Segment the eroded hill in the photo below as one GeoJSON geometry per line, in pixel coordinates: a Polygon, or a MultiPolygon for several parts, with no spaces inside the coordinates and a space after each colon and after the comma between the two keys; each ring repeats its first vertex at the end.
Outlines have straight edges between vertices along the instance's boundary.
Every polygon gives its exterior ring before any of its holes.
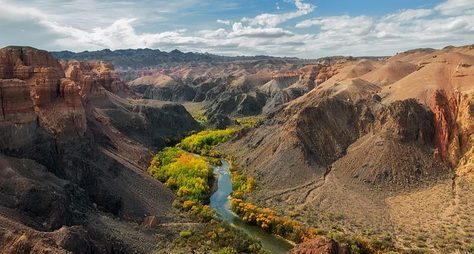
{"type": "Polygon", "coordinates": [[[307,64],[303,61],[295,61],[279,59],[277,60],[239,61],[227,63],[215,63],[185,64],[178,67],[160,69],[149,73],[128,83],[131,89],[136,92],[138,96],[147,99],[184,102],[189,101],[203,103],[205,114],[209,117],[219,114],[238,117],[245,116],[252,116],[271,113],[280,109],[282,105],[297,98],[310,91],[317,85],[330,78],[337,73],[338,64],[329,64],[333,61],[339,63],[348,59],[328,60],[321,60],[311,64],[307,64]]]}
{"type": "Polygon", "coordinates": [[[269,116],[261,127],[247,133],[221,150],[235,155],[243,168],[256,178],[259,188],[250,199],[264,206],[275,207],[311,225],[339,234],[375,236],[392,241],[398,249],[419,249],[431,251],[443,251],[467,250],[472,243],[474,206],[472,190],[474,186],[473,164],[474,94],[474,46],[451,47],[440,50],[415,50],[398,54],[386,60],[364,60],[340,62],[336,73],[307,93],[285,104],[284,108],[269,116]]]}

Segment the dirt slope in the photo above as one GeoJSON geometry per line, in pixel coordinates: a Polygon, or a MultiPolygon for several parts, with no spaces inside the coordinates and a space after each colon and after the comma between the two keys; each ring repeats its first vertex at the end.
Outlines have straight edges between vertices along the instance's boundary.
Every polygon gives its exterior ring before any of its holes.
{"type": "Polygon", "coordinates": [[[288,214],[297,215],[299,219],[320,228],[331,230],[337,229],[348,234],[372,234],[378,237],[389,237],[398,249],[421,249],[437,252],[465,251],[470,247],[472,236],[472,209],[474,202],[470,200],[473,186],[473,126],[474,62],[472,46],[438,50],[421,49],[401,53],[388,59],[357,61],[338,63],[337,73],[307,93],[285,105],[283,109],[269,115],[263,126],[243,134],[221,150],[235,155],[240,164],[258,181],[258,187],[251,199],[266,206],[272,206],[288,214]]]}

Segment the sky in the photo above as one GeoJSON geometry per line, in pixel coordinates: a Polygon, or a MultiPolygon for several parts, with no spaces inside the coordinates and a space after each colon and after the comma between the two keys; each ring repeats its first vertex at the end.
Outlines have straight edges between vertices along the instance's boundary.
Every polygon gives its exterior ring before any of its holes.
{"type": "Polygon", "coordinates": [[[237,0],[233,1],[219,0],[140,0],[134,1],[118,0],[0,0],[0,47],[11,45],[25,45],[52,51],[63,50],[79,51],[106,49],[150,48],[168,51],[175,49],[187,52],[206,52],[223,55],[265,55],[310,58],[339,55],[366,56],[390,55],[410,49],[424,47],[440,48],[450,45],[458,46],[474,43],[474,0],[252,0],[237,0]]]}

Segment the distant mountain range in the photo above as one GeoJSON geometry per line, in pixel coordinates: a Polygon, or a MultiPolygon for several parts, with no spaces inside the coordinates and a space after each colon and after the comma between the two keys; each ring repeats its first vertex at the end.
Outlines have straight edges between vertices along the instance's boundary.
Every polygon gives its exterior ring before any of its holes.
{"type": "Polygon", "coordinates": [[[82,61],[93,60],[101,60],[109,62],[119,69],[126,69],[130,68],[135,69],[154,67],[167,66],[177,64],[198,62],[201,63],[243,61],[250,61],[274,59],[295,60],[300,60],[297,58],[283,58],[267,56],[235,56],[237,57],[222,56],[206,53],[183,52],[175,49],[175,50],[168,52],[162,51],[158,49],[147,49],[133,49],[113,50],[107,49],[96,51],[85,51],[76,53],[69,51],[64,51],[50,52],[57,58],[67,60],[74,59],[82,61]]]}

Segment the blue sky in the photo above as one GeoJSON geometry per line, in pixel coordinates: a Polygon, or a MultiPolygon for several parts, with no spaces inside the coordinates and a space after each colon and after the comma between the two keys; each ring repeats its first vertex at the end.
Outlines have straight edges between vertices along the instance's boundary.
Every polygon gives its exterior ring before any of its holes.
{"type": "Polygon", "coordinates": [[[51,0],[0,0],[0,46],[13,45],[28,45],[48,50],[67,50],[80,51],[85,50],[135,48],[156,48],[169,51],[176,48],[183,51],[206,52],[227,55],[251,55],[260,54],[309,58],[334,55],[388,55],[417,47],[443,47],[449,45],[462,45],[474,43],[474,0],[332,0],[281,0],[277,1],[261,0],[250,1],[246,0],[229,1],[219,0],[182,0],[178,1],[160,0],[119,1],[111,0],[75,0],[71,1],[51,0]]]}

